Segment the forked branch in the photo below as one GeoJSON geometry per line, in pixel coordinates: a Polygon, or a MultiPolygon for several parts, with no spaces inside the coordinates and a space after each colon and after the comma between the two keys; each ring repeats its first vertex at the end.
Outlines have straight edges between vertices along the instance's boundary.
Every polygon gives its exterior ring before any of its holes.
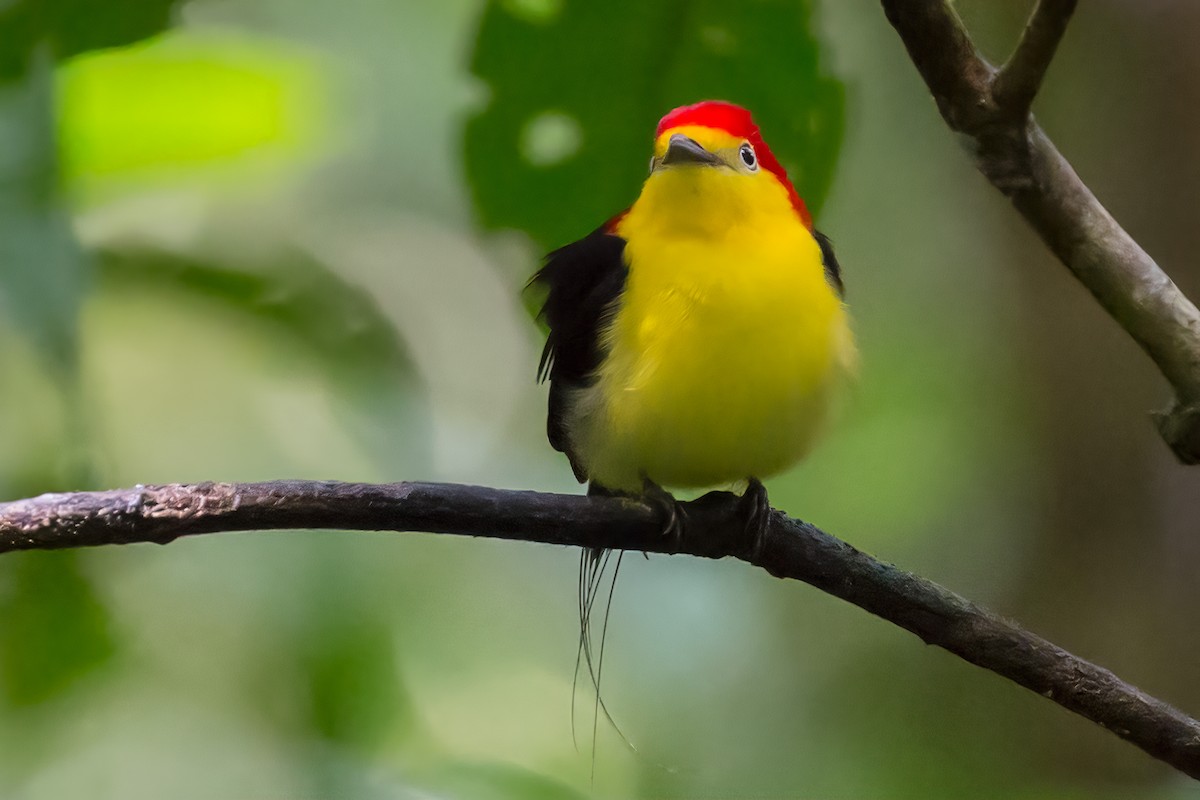
{"type": "Polygon", "coordinates": [[[1009,60],[996,75],[994,90],[997,103],[1015,119],[1024,120],[1029,113],[1032,104],[1077,4],[1077,0],[1038,0],[1019,42],[1009,60]]]}
{"type": "Polygon", "coordinates": [[[881,0],[885,13],[901,38],[950,128],[973,139],[976,165],[993,184],[1009,198],[1057,256],[1153,360],[1176,391],[1172,407],[1157,415],[1158,428],[1181,462],[1200,463],[1200,313],[1153,260],[1108,213],[1034,121],[1028,111],[1076,4],[1074,0],[1039,0],[1011,60],[998,71],[981,57],[948,0],[881,0]]]}
{"type": "MultiPolygon", "coordinates": [[[[226,531],[313,528],[384,531],[424,531],[520,540],[581,547],[670,552],[675,540],[660,533],[660,523],[651,509],[631,500],[507,491],[471,486],[411,483],[381,485],[282,481],[269,483],[148,486],[124,490],[49,495],[0,504],[0,552],[142,542],[166,543],[180,536],[226,531]]],[[[732,556],[765,569],[776,577],[800,580],[861,607],[970,662],[1001,675],[1098,724],[1194,778],[1200,778],[1200,723],[1100,668],[925,579],[879,561],[811,525],[773,511],[758,553],[746,538],[736,504],[727,493],[713,493],[688,504],[688,524],[677,552],[709,558],[732,556]]]]}

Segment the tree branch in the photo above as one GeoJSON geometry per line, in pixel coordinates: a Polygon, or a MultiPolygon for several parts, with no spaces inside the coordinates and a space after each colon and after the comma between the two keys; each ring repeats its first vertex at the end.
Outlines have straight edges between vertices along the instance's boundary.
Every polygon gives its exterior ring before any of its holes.
{"type": "Polygon", "coordinates": [[[994,93],[997,103],[1015,118],[1021,120],[1025,119],[1077,4],[1077,0],[1038,0],[1019,42],[1008,62],[1001,68],[995,79],[994,93]]]}
{"type": "Polygon", "coordinates": [[[47,495],[0,504],[0,552],[142,542],[167,543],[180,536],[227,531],[312,528],[433,532],[662,553],[675,552],[710,558],[732,556],[765,569],[776,577],[800,580],[861,607],[970,662],[1001,675],[1102,726],[1193,778],[1200,778],[1200,723],[1102,669],[929,581],[872,558],[811,525],[773,511],[758,553],[747,539],[733,496],[717,491],[688,504],[688,525],[676,551],[652,509],[633,500],[547,494],[455,485],[412,483],[377,485],[298,481],[261,483],[142,486],[126,490],[47,495]]]}
{"type": "Polygon", "coordinates": [[[981,57],[948,0],[882,0],[884,11],[901,38],[950,128],[973,139],[976,166],[1015,206],[1057,256],[1153,360],[1176,391],[1172,408],[1155,415],[1160,432],[1182,463],[1200,463],[1200,312],[1099,202],[1030,116],[1029,107],[1074,7],[1074,0],[1040,0],[1008,65],[998,72],[981,57]]]}

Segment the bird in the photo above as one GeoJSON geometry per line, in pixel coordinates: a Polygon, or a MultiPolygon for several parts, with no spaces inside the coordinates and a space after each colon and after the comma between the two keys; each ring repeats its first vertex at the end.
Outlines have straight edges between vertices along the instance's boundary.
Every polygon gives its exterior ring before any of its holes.
{"type": "Polygon", "coordinates": [[[765,494],[760,481],[784,470],[805,456],[825,424],[837,387],[853,369],[856,351],[845,307],[843,277],[830,240],[814,228],[810,213],[746,109],[725,101],[709,100],[671,110],[657,123],[649,174],[635,202],[585,237],[551,252],[531,281],[547,290],[540,314],[549,330],[538,368],[538,379],[550,381],[546,434],[552,447],[566,454],[576,478],[597,493],[644,495],[662,488],[704,488],[746,482],[748,495],[765,494]]]}
{"type": "MultiPolygon", "coordinates": [[[[840,384],[854,369],[856,349],[844,301],[843,277],[830,240],[815,229],[809,211],[746,108],[722,100],[707,100],[671,110],[656,125],[649,173],[634,203],[585,236],[550,253],[529,283],[546,293],[539,315],[549,330],[536,375],[550,382],[546,433],[553,448],[565,454],[578,481],[588,483],[588,494],[640,497],[663,510],[665,533],[680,537],[687,513],[668,490],[746,486],[738,502],[747,532],[759,546],[770,508],[762,480],[782,472],[806,455],[825,425],[840,384]]],[[[608,553],[595,548],[584,552],[580,569],[581,646],[596,685],[587,622],[608,553]]]]}

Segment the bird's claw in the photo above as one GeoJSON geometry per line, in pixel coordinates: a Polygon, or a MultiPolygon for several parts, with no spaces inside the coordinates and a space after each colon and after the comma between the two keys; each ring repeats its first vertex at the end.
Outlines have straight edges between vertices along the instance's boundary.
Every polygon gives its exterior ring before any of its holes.
{"type": "Polygon", "coordinates": [[[767,491],[761,481],[753,477],[748,480],[747,488],[738,501],[739,516],[744,520],[744,528],[746,536],[752,539],[751,560],[757,563],[763,551],[766,530],[769,524],[771,508],[767,491]]]}
{"type": "Polygon", "coordinates": [[[648,478],[643,477],[643,495],[647,503],[658,511],[663,521],[661,531],[662,535],[670,541],[671,552],[677,552],[681,550],[687,517],[686,511],[682,503],[667,491],[648,478]]]}

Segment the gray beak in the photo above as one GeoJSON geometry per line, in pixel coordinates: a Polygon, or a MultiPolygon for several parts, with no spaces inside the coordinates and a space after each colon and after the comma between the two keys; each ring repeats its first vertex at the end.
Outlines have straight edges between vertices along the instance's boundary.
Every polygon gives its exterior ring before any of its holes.
{"type": "Polygon", "coordinates": [[[664,165],[689,164],[714,165],[721,163],[719,158],[705,149],[696,141],[681,134],[674,134],[670,138],[668,148],[660,163],[664,165]]]}

